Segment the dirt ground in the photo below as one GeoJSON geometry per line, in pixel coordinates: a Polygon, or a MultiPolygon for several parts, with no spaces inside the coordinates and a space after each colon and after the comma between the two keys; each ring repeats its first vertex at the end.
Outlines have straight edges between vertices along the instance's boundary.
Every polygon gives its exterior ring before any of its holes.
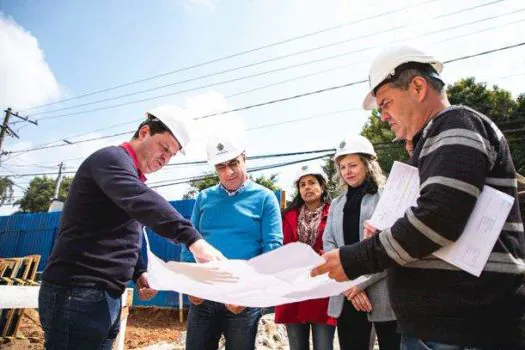
{"type": "MultiPolygon", "coordinates": [[[[126,345],[126,349],[135,349],[162,342],[177,343],[180,341],[181,331],[186,330],[186,325],[179,322],[179,315],[177,310],[172,309],[150,308],[132,308],[129,315],[127,324],[125,341],[126,345]]],[[[0,349],[12,350],[17,349],[43,349],[43,332],[40,325],[37,310],[27,309],[21,321],[18,334],[17,335],[19,339],[4,340],[0,345],[0,349]]]]}
{"type": "MultiPolygon", "coordinates": [[[[178,309],[146,308],[131,308],[126,329],[125,345],[126,349],[163,349],[184,349],[185,339],[186,323],[180,323],[178,309]]],[[[43,332],[40,325],[37,310],[27,309],[21,321],[17,339],[0,340],[0,349],[10,350],[43,349],[43,332]]],[[[273,314],[264,315],[259,324],[256,345],[256,349],[288,349],[288,339],[283,325],[276,325],[273,321],[273,314]]],[[[339,349],[337,335],[334,341],[334,350],[339,349]]],[[[379,349],[376,342],[374,350],[379,349]]],[[[219,348],[224,350],[224,345],[219,348]]],[[[186,313],[183,319],[187,319],[186,313]]]]}

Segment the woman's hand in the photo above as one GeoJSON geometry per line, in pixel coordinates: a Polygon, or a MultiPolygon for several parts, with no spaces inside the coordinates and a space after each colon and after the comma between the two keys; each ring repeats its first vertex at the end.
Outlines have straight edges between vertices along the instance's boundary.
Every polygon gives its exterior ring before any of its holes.
{"type": "Polygon", "coordinates": [[[369,223],[369,220],[365,220],[367,221],[364,221],[364,239],[366,239],[372,237],[376,234],[377,234],[378,230],[373,226],[369,223]]]}
{"type": "Polygon", "coordinates": [[[349,300],[353,303],[352,304],[357,311],[369,312],[372,310],[372,306],[365,292],[363,291],[362,291],[357,294],[351,299],[349,300]]]}

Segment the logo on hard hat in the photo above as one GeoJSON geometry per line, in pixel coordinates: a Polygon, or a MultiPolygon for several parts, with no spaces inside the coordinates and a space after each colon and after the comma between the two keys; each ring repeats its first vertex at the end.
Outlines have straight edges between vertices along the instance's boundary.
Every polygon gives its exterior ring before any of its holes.
{"type": "Polygon", "coordinates": [[[308,165],[307,167],[306,165],[301,168],[303,171],[309,170],[308,169],[308,165]]]}
{"type": "Polygon", "coordinates": [[[218,143],[216,147],[218,151],[222,151],[224,149],[224,145],[222,143],[218,143]]]}
{"type": "Polygon", "coordinates": [[[342,141],[339,146],[340,149],[342,149],[346,146],[346,142],[344,141],[342,141]]]}

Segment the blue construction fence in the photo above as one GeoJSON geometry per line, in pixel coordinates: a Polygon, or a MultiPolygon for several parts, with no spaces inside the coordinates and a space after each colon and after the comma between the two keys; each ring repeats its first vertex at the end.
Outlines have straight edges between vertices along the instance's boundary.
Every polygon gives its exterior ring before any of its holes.
{"type": "MultiPolygon", "coordinates": [[[[60,220],[61,212],[47,213],[14,214],[9,216],[0,216],[0,257],[6,258],[13,257],[20,257],[35,254],[41,255],[38,271],[43,271],[51,252],[60,227],[60,220]]],[[[180,261],[181,246],[153,233],[152,229],[148,229],[148,236],[153,253],[165,261],[180,261]]],[[[166,307],[179,307],[179,296],[177,292],[159,292],[155,297],[148,301],[140,300],[135,289],[134,305],[166,307]]],[[[182,200],[169,202],[181,215],[189,220],[194,206],[194,199],[182,200]]],[[[279,190],[275,192],[280,203],[281,194],[279,190]]],[[[188,304],[187,296],[184,296],[184,304],[188,304]]],[[[131,288],[134,283],[130,283],[131,288]]]]}

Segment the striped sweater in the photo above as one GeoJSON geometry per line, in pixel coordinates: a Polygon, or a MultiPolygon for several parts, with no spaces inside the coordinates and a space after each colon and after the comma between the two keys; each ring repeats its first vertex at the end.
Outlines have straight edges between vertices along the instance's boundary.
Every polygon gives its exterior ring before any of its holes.
{"type": "Polygon", "coordinates": [[[488,185],[517,198],[515,171],[506,139],[491,120],[477,111],[465,107],[453,106],[444,110],[431,120],[414,138],[415,148],[410,164],[419,168],[420,184],[420,195],[416,206],[410,208],[392,227],[381,232],[373,238],[341,249],[341,261],[347,276],[351,278],[388,269],[387,278],[392,305],[398,319],[400,332],[413,334],[421,339],[453,344],[483,346],[503,346],[510,349],[525,347],[525,296],[524,275],[525,239],[517,199],[514,204],[481,276],[475,277],[431,255],[435,251],[457,240],[462,232],[484,185],[488,185]]]}

